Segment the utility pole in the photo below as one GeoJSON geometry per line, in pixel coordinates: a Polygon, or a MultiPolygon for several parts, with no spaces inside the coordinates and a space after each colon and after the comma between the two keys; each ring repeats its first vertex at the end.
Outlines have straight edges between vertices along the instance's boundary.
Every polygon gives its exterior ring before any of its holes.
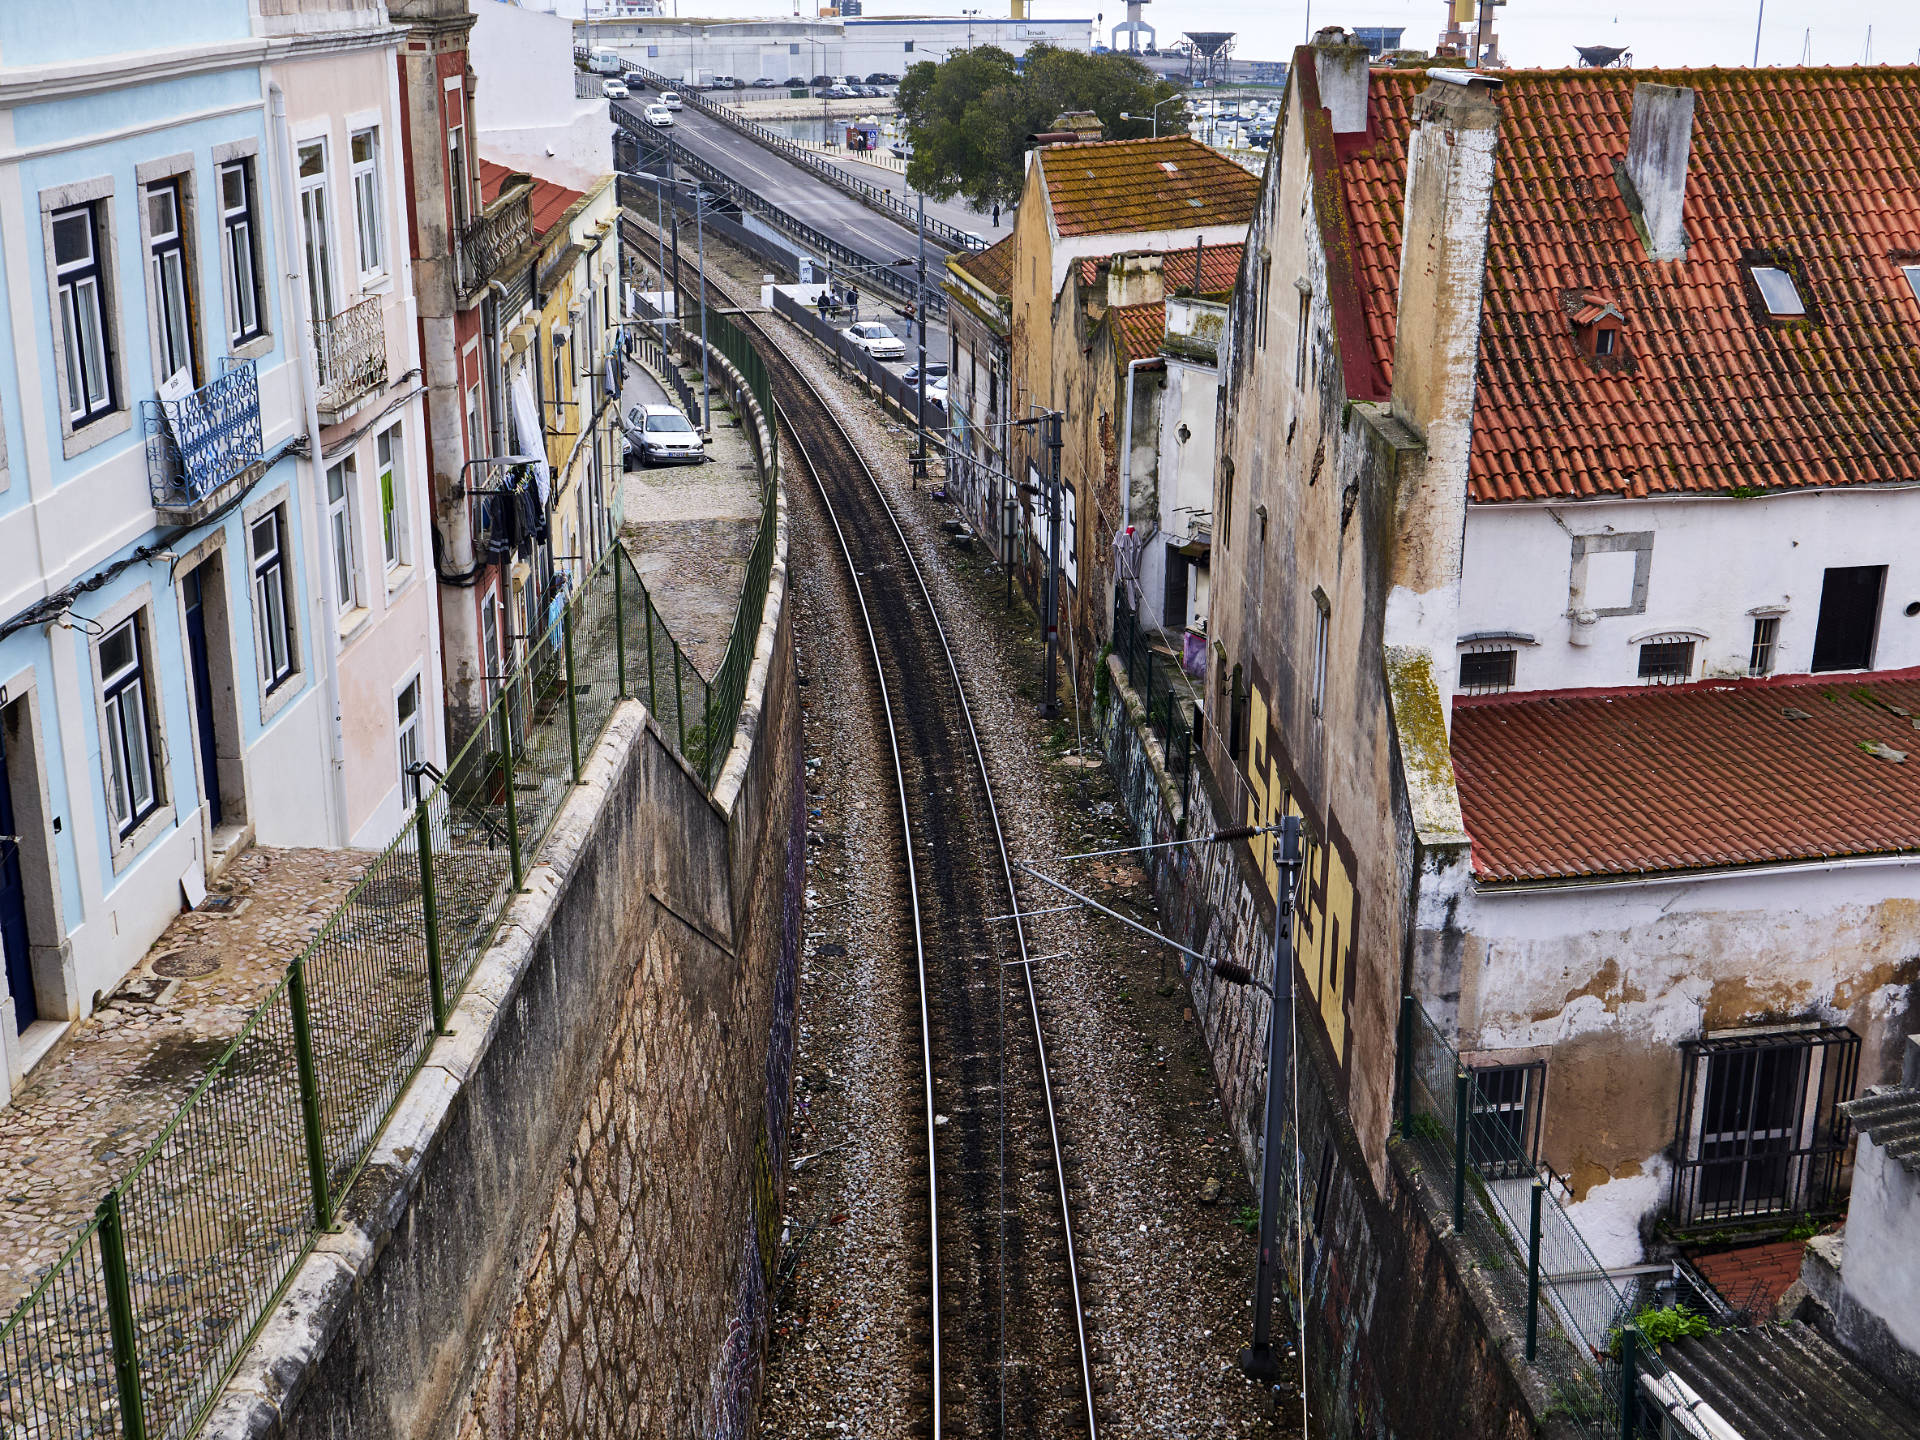
{"type": "Polygon", "coordinates": [[[1293,962],[1291,928],[1295,882],[1300,866],[1300,818],[1289,814],[1281,823],[1278,891],[1274,923],[1272,994],[1265,1094],[1261,1181],[1261,1207],[1252,1342],[1239,1356],[1240,1367],[1251,1376],[1270,1383],[1280,1374],[1271,1335],[1271,1311],[1280,1264],[1277,1229],[1286,1123],[1292,1111],[1292,1078],[1293,962]]]}
{"type": "MultiPolygon", "coordinates": [[[[671,245],[672,253],[674,320],[684,343],[684,330],[682,300],[680,291],[681,275],[677,211],[671,191],[667,196],[668,217],[671,229],[671,245]]],[[[677,186],[677,163],[674,156],[674,139],[668,135],[667,142],[667,182],[670,187],[677,186]]]]}
{"type": "Polygon", "coordinates": [[[918,242],[916,281],[915,319],[918,338],[918,363],[916,393],[916,412],[917,440],[912,469],[914,480],[927,477],[927,436],[925,420],[926,389],[927,385],[926,313],[925,196],[920,193],[918,199],[918,242]]]}
{"type": "Polygon", "coordinates": [[[1049,563],[1046,592],[1046,649],[1044,695],[1041,713],[1047,719],[1057,718],[1058,638],[1060,603],[1060,552],[1062,521],[1061,468],[1063,412],[1055,410],[1045,415],[1046,443],[1050,452],[1048,489],[1049,537],[1049,563]]]}

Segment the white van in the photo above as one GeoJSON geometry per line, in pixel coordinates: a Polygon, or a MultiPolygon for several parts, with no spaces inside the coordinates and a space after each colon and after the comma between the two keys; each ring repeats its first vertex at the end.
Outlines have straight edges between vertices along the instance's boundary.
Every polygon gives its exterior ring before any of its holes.
{"type": "Polygon", "coordinates": [[[587,67],[592,73],[603,75],[619,75],[624,67],[620,58],[614,51],[603,49],[590,51],[587,67]]]}

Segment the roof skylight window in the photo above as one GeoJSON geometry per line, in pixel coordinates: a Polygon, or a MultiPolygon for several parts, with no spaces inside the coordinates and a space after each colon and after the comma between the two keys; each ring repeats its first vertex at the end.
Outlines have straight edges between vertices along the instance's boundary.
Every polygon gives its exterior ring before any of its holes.
{"type": "Polygon", "coordinates": [[[1771,266],[1753,265],[1751,272],[1770,314],[1778,318],[1802,317],[1806,312],[1805,305],[1790,274],[1785,269],[1771,266]]]}
{"type": "Polygon", "coordinates": [[[1909,264],[1900,266],[1904,275],[1917,300],[1920,300],[1920,265],[1909,264]]]}

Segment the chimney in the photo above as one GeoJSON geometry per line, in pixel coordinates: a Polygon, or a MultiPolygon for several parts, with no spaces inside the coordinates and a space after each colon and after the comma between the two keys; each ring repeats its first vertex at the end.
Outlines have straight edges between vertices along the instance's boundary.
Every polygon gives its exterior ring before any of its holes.
{"type": "Polygon", "coordinates": [[[1370,54],[1366,47],[1352,40],[1346,31],[1338,27],[1327,27],[1316,33],[1312,45],[1315,73],[1322,105],[1330,112],[1332,133],[1336,136],[1364,133],[1367,125],[1370,54]]]}
{"type": "Polygon", "coordinates": [[[1409,145],[1390,415],[1416,453],[1395,467],[1395,531],[1390,568],[1395,601],[1388,608],[1387,642],[1451,658],[1454,646],[1489,218],[1500,117],[1494,98],[1500,79],[1460,69],[1438,68],[1428,71],[1429,84],[1414,104],[1409,145]]]}
{"type": "Polygon", "coordinates": [[[1069,133],[1078,141],[1099,141],[1105,138],[1103,123],[1093,111],[1067,111],[1058,116],[1052,133],[1069,133]]]}
{"type": "Polygon", "coordinates": [[[1624,163],[1616,162],[1615,173],[1651,259],[1664,261],[1684,258],[1688,246],[1684,225],[1684,206],[1696,93],[1690,88],[1640,82],[1634,89],[1628,154],[1624,163]]]}

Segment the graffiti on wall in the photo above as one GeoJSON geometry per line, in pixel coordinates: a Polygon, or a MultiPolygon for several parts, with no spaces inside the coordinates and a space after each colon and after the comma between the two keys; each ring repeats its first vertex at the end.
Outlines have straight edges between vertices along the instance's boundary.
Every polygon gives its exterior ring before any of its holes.
{"type": "MultiPolygon", "coordinates": [[[[1293,939],[1297,965],[1343,1073],[1348,1069],[1348,1023],[1352,994],[1352,957],[1356,903],[1354,853],[1330,807],[1322,814],[1304,792],[1281,743],[1264,686],[1257,677],[1250,687],[1247,825],[1271,826],[1290,816],[1302,819],[1302,865],[1296,890],[1293,939]]],[[[1253,841],[1255,857],[1265,878],[1270,898],[1279,896],[1278,837],[1267,835],[1253,841]]]]}

